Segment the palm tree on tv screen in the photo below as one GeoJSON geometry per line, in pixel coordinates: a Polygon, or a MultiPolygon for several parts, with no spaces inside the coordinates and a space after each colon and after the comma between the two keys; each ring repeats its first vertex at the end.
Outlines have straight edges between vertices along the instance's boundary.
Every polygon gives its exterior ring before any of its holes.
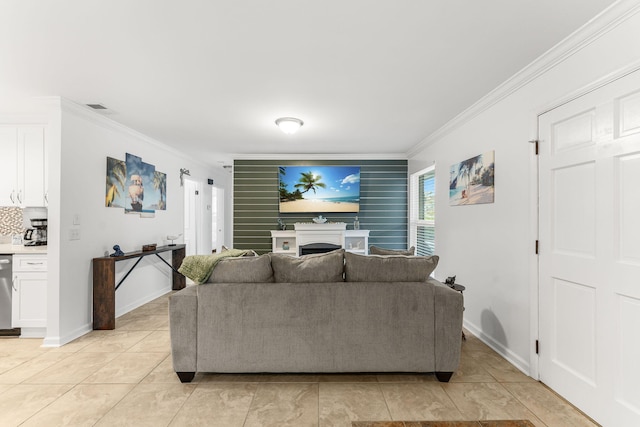
{"type": "Polygon", "coordinates": [[[311,190],[316,194],[316,189],[321,188],[326,188],[326,184],[319,181],[323,178],[319,175],[315,175],[311,172],[302,172],[298,183],[293,186],[298,189],[304,189],[301,194],[303,194],[311,190]]]}

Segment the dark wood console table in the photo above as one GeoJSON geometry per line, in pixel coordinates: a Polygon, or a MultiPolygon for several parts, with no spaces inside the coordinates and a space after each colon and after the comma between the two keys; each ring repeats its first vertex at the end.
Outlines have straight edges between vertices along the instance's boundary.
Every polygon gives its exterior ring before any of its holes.
{"type": "Polygon", "coordinates": [[[172,269],[172,290],[182,290],[186,285],[185,277],[177,271],[183,261],[186,252],[184,243],[171,246],[163,246],[151,251],[139,251],[126,253],[122,256],[93,258],[93,330],[110,330],[115,329],[115,292],[141,260],[146,256],[155,255],[172,269]],[[115,268],[116,262],[134,258],[138,259],[116,286],[115,279],[115,268]],[[172,265],[157,254],[172,251],[172,265]]]}

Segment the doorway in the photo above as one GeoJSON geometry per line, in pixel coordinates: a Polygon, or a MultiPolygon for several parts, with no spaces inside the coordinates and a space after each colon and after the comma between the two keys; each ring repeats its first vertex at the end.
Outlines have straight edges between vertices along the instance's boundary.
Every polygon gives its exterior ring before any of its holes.
{"type": "Polygon", "coordinates": [[[221,248],[224,244],[224,189],[214,186],[211,191],[212,191],[211,213],[212,219],[212,252],[220,252],[221,248]]]}
{"type": "Polygon", "coordinates": [[[185,177],[184,182],[184,242],[186,246],[186,255],[194,255],[202,252],[201,249],[202,243],[199,238],[202,227],[202,220],[201,197],[202,192],[201,183],[194,180],[189,179],[185,177]]]}
{"type": "Polygon", "coordinates": [[[637,338],[640,319],[640,202],[640,71],[636,71],[539,116],[538,128],[540,149],[539,164],[539,379],[604,426],[640,426],[640,364],[640,342],[637,338]]]}

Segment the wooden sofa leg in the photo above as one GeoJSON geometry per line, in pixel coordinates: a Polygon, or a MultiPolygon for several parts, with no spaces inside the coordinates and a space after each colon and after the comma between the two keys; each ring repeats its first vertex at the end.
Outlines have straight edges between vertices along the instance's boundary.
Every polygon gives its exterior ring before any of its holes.
{"type": "Polygon", "coordinates": [[[441,382],[449,382],[449,381],[453,374],[453,372],[435,372],[436,378],[441,382]]]}
{"type": "Polygon", "coordinates": [[[177,375],[182,383],[188,383],[192,381],[195,375],[195,372],[176,372],[177,375]]]}

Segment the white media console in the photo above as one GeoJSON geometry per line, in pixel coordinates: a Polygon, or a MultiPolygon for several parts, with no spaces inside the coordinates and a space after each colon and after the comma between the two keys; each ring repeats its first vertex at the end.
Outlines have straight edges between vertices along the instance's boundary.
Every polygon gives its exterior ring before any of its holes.
{"type": "Polygon", "coordinates": [[[369,230],[346,230],[346,223],[326,223],[322,224],[310,223],[294,223],[294,230],[276,231],[271,231],[272,241],[272,252],[295,256],[299,256],[301,246],[313,244],[322,244],[335,245],[341,247],[350,252],[361,254],[368,255],[368,246],[369,230]]]}

